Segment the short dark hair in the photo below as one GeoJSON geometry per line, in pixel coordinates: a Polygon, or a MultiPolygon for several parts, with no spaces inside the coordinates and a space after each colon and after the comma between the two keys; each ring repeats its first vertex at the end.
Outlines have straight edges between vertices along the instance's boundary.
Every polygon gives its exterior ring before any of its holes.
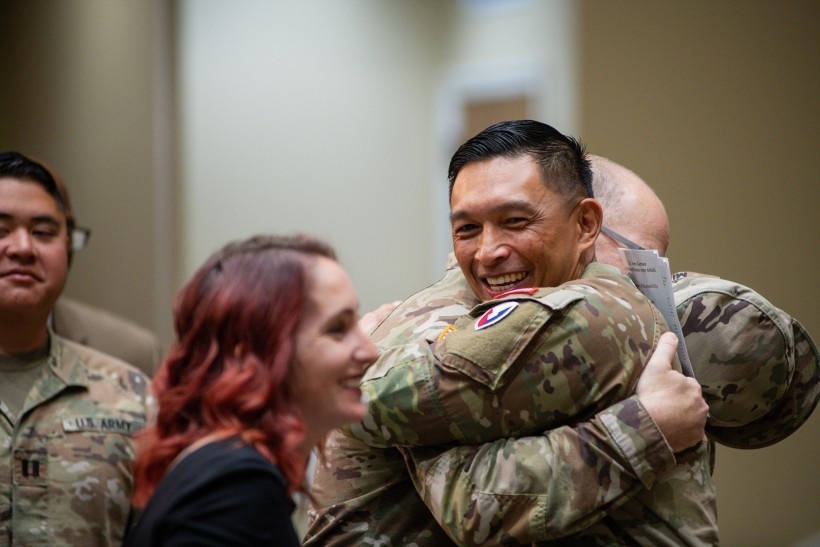
{"type": "Polygon", "coordinates": [[[19,152],[11,151],[2,151],[0,155],[0,177],[6,177],[35,182],[45,189],[56,201],[61,211],[66,215],[70,214],[67,198],[48,168],[42,164],[25,156],[19,152]]]}
{"type": "Polygon", "coordinates": [[[466,164],[500,157],[513,158],[523,155],[531,156],[539,165],[544,183],[567,197],[593,197],[591,168],[584,145],[573,137],[565,135],[548,125],[534,120],[501,121],[488,127],[461,145],[451,159],[448,170],[449,190],[451,196],[454,183],[459,172],[466,164]]]}

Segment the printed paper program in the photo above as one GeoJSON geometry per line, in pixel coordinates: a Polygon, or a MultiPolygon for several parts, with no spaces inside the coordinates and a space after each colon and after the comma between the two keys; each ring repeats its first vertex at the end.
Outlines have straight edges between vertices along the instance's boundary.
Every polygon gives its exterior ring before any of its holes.
{"type": "Polygon", "coordinates": [[[682,330],[677,314],[672,287],[672,276],[670,272],[668,259],[660,256],[656,250],[644,250],[618,249],[627,267],[628,274],[638,288],[659,310],[666,320],[671,331],[677,335],[679,342],[677,353],[683,373],[689,377],[695,377],[688,355],[682,330]]]}

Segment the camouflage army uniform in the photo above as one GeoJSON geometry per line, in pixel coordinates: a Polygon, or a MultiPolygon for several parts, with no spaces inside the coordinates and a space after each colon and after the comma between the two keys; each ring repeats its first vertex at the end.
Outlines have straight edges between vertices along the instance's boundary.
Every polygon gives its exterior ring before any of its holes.
{"type": "Polygon", "coordinates": [[[153,417],[153,401],[148,378],[140,371],[118,360],[50,333],[50,351],[47,368],[30,391],[19,420],[11,416],[7,408],[1,402],[2,424],[2,451],[0,455],[0,543],[4,545],[121,545],[129,517],[133,481],[131,469],[135,453],[133,434],[153,417]]]}
{"type": "Polygon", "coordinates": [[[704,397],[711,408],[706,432],[711,439],[726,446],[743,449],[762,448],[778,442],[795,432],[811,415],[820,397],[820,352],[801,323],[750,288],[728,280],[693,272],[680,272],[674,275],[674,290],[677,309],[695,375],[703,388],[704,397]]]}
{"type": "MultiPolygon", "coordinates": [[[[568,544],[711,544],[717,542],[708,448],[702,444],[675,467],[673,455],[635,397],[627,398],[665,326],[656,312],[627,280],[608,267],[595,264],[587,269],[582,281],[547,290],[507,297],[505,303],[517,306],[490,336],[472,329],[475,317],[461,319],[437,346],[434,360],[430,345],[460,310],[452,304],[443,323],[413,321],[412,305],[421,320],[449,294],[470,295],[457,301],[475,303],[459,273],[449,273],[442,282],[412,298],[376,332],[384,354],[369,371],[362,385],[373,401],[367,420],[334,436],[328,463],[316,473],[317,498],[323,504],[307,536],[320,545],[328,542],[437,545],[446,542],[406,483],[395,451],[403,456],[416,486],[433,515],[460,544],[518,544],[577,534],[564,540],[568,544]],[[493,444],[445,449],[423,447],[447,443],[464,445],[489,441],[493,444]],[[539,435],[511,440],[501,437],[539,435]],[[546,435],[540,432],[564,425],[546,435]],[[371,447],[399,447],[379,451],[371,447]],[[591,420],[571,428],[579,420],[591,420]]],[[[477,307],[477,316],[500,301],[477,307]]]]}

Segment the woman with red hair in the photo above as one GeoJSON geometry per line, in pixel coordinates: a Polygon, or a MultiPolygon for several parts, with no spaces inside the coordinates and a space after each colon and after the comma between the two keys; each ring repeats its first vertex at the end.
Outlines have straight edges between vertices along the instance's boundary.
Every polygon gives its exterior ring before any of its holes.
{"type": "Polygon", "coordinates": [[[174,315],[177,339],[152,383],[160,407],[155,424],[143,432],[136,462],[134,504],[144,508],[125,545],[299,545],[291,523],[292,493],[304,489],[304,475],[309,453],[331,429],[365,416],[358,384],[365,367],[377,359],[376,348],[358,326],[356,292],[328,245],[306,236],[259,236],[229,244],[209,258],[176,297],[174,315]]]}

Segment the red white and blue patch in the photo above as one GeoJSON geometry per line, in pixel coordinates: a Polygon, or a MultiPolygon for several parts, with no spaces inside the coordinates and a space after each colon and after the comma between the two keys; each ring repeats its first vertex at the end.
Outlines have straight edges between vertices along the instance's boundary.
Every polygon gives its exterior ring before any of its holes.
{"type": "Polygon", "coordinates": [[[492,307],[479,317],[475,324],[475,330],[480,330],[489,327],[498,323],[508,316],[520,303],[513,301],[508,302],[505,302],[492,307]]]}

